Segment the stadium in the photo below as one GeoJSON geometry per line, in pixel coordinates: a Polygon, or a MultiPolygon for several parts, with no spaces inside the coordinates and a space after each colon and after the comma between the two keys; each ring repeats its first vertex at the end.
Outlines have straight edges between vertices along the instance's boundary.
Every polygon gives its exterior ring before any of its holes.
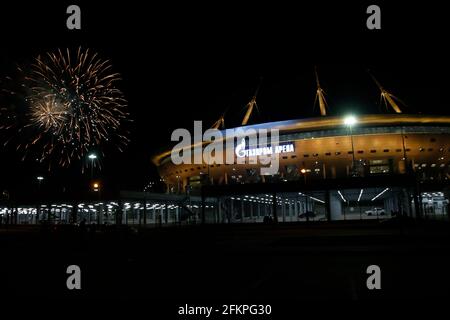
{"type": "MultiPolygon", "coordinates": [[[[363,219],[381,219],[399,215],[446,218],[448,211],[447,185],[450,171],[450,117],[416,114],[403,114],[396,97],[389,93],[374,79],[380,89],[382,98],[393,114],[328,116],[326,101],[316,73],[317,85],[316,100],[320,107],[321,117],[250,125],[247,123],[256,104],[256,94],[247,105],[247,112],[242,123],[242,130],[279,129],[279,144],[285,146],[279,154],[279,169],[276,175],[260,175],[261,164],[251,162],[247,155],[244,163],[237,164],[238,139],[231,146],[235,155],[235,164],[213,163],[175,165],[171,160],[171,150],[169,149],[155,155],[152,160],[156,166],[169,194],[200,195],[204,198],[213,196],[219,199],[217,214],[209,219],[206,213],[203,219],[216,221],[262,221],[273,218],[281,221],[363,219]]],[[[223,128],[224,120],[222,116],[212,128],[223,128]]],[[[221,160],[230,145],[224,142],[224,154],[215,155],[221,160]]],[[[246,155],[258,146],[246,146],[246,155]]]]}

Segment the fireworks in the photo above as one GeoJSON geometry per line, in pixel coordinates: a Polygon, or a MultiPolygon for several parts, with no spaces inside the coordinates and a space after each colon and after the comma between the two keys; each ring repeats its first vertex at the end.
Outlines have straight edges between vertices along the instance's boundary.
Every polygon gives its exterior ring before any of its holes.
{"type": "MultiPolygon", "coordinates": [[[[51,163],[56,162],[59,166],[67,167],[76,159],[81,159],[92,149],[98,149],[106,145],[112,145],[120,149],[129,142],[123,129],[124,123],[128,121],[128,114],[126,110],[127,103],[121,90],[116,87],[116,83],[120,80],[120,75],[111,71],[112,67],[108,60],[103,60],[95,53],[80,48],[74,53],[68,50],[63,51],[49,52],[36,58],[27,70],[18,68],[22,78],[21,88],[24,106],[19,112],[14,112],[6,118],[15,120],[11,123],[2,126],[6,128],[16,128],[26,141],[17,143],[17,150],[24,150],[25,156],[31,155],[41,162],[47,160],[51,163]]],[[[17,96],[17,92],[12,93],[17,96]]]]}
{"type": "Polygon", "coordinates": [[[64,123],[66,119],[66,109],[64,104],[58,101],[56,101],[56,97],[54,95],[50,95],[39,100],[34,102],[30,107],[30,120],[32,124],[46,131],[52,131],[56,132],[60,131],[64,127],[64,123]]]}

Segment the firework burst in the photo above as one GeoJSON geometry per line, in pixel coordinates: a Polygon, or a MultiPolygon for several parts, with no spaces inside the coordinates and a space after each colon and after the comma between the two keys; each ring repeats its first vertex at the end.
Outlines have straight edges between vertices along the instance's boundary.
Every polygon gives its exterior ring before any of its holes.
{"type": "Polygon", "coordinates": [[[31,125],[38,127],[47,132],[50,131],[56,132],[60,132],[63,127],[64,129],[64,124],[67,117],[67,112],[66,108],[64,104],[56,100],[55,95],[50,95],[48,96],[36,101],[30,105],[30,113],[29,111],[31,125]]]}
{"type": "MultiPolygon", "coordinates": [[[[75,53],[69,50],[50,52],[36,58],[27,70],[19,68],[22,80],[21,88],[24,105],[22,112],[15,112],[7,118],[14,119],[13,124],[2,125],[5,129],[14,127],[27,138],[25,142],[17,142],[17,150],[23,150],[25,155],[31,155],[41,162],[48,160],[49,164],[54,163],[66,168],[75,160],[81,159],[92,149],[100,149],[106,145],[113,145],[121,151],[128,141],[123,129],[124,123],[128,121],[127,103],[121,90],[117,88],[116,84],[120,79],[120,74],[111,72],[112,68],[109,61],[100,59],[96,53],[91,53],[89,49],[85,50],[78,48],[75,53]]],[[[17,96],[17,91],[11,93],[17,96]]]]}

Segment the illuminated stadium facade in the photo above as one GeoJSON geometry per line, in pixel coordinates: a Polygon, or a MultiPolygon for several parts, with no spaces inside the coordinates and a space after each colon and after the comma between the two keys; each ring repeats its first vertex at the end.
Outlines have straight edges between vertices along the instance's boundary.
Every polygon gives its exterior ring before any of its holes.
{"type": "MultiPolygon", "coordinates": [[[[171,158],[171,149],[153,156],[152,162],[156,165],[169,194],[199,195],[218,199],[217,209],[212,218],[203,212],[202,219],[217,222],[280,220],[284,221],[362,219],[374,219],[387,218],[398,215],[448,218],[448,185],[450,174],[450,116],[414,115],[403,114],[392,95],[388,92],[374,79],[380,90],[382,99],[396,114],[348,116],[326,116],[327,105],[317,77],[317,100],[323,117],[247,125],[251,113],[256,104],[256,94],[247,105],[247,112],[242,123],[242,130],[275,129],[279,131],[279,169],[276,174],[266,175],[259,173],[263,164],[250,162],[251,154],[265,152],[260,145],[245,145],[245,151],[239,156],[238,148],[241,140],[236,138],[232,144],[227,144],[224,137],[222,153],[215,154],[216,159],[224,159],[227,151],[234,153],[234,163],[226,163],[174,164],[171,158]],[[238,165],[238,157],[245,158],[245,162],[238,165]]],[[[223,116],[212,128],[218,128],[224,124],[223,116]]],[[[208,142],[202,142],[202,149],[208,146],[208,142]]],[[[190,148],[194,153],[196,145],[192,144],[190,148]]]]}
{"type": "Polygon", "coordinates": [[[361,177],[406,173],[408,164],[421,179],[441,181],[448,179],[450,159],[450,117],[407,115],[368,115],[359,117],[356,124],[349,128],[342,117],[332,117],[285,121],[247,126],[254,129],[273,128],[280,130],[280,145],[284,143],[293,144],[293,148],[280,153],[279,174],[272,176],[259,176],[259,165],[246,164],[232,164],[174,165],[171,160],[170,151],[155,156],[153,160],[158,167],[161,176],[167,184],[168,191],[176,193],[185,192],[187,188],[196,188],[203,184],[215,184],[258,183],[303,180],[312,181],[326,179],[346,178],[354,175],[361,177]]]}

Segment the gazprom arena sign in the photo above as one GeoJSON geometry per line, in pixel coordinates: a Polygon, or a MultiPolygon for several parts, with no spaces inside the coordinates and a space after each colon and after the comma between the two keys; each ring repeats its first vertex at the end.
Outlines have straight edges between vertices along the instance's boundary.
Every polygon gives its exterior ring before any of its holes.
{"type": "Polygon", "coordinates": [[[240,158],[247,157],[251,157],[264,155],[281,154],[293,152],[295,151],[294,144],[292,143],[284,143],[279,145],[273,146],[269,145],[264,147],[246,147],[246,142],[243,138],[240,143],[236,146],[235,151],[236,156],[240,158]]]}

